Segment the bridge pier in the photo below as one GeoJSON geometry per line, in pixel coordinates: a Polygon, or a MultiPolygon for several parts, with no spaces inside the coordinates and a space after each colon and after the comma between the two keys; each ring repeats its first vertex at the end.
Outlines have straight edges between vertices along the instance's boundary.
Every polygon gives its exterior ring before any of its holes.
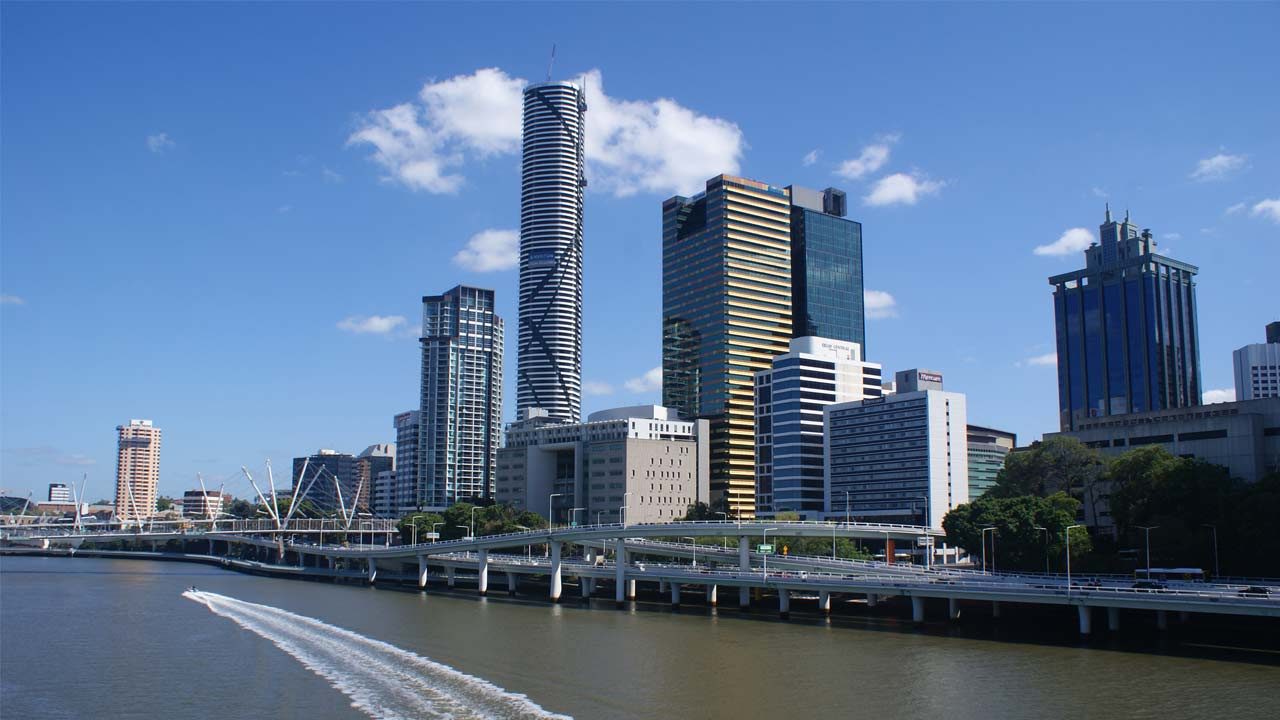
{"type": "Polygon", "coordinates": [[[867,605],[869,608],[873,608],[877,606],[878,600],[878,596],[875,594],[867,594],[866,599],[867,605]]]}
{"type": "Polygon", "coordinates": [[[562,592],[562,543],[554,541],[550,543],[550,584],[549,597],[552,602],[559,602],[562,592]]]}
{"type": "Polygon", "coordinates": [[[417,582],[420,589],[425,589],[428,579],[428,564],[424,555],[417,556],[418,566],[417,582]]]}
{"type": "MultiPolygon", "coordinates": [[[[749,539],[746,535],[738,537],[739,551],[739,570],[744,573],[750,571],[750,554],[749,539]]],[[[739,589],[739,607],[743,609],[749,608],[750,604],[750,588],[742,585],[739,589]]]]}
{"type": "Polygon", "coordinates": [[[992,617],[997,619],[1001,617],[1001,607],[999,601],[992,601],[992,617]]]}
{"type": "Polygon", "coordinates": [[[950,620],[954,621],[959,619],[960,613],[958,599],[954,598],[948,598],[948,616],[950,620]]]}
{"type": "Polygon", "coordinates": [[[1091,608],[1086,605],[1080,605],[1076,607],[1078,611],[1079,629],[1081,635],[1090,635],[1092,631],[1092,625],[1091,621],[1092,617],[1091,608]]]}
{"type": "Polygon", "coordinates": [[[717,605],[718,597],[718,587],[714,584],[708,584],[706,590],[706,599],[709,606],[714,607],[717,605]]]}
{"type": "Polygon", "coordinates": [[[489,570],[488,561],[488,553],[487,549],[480,549],[478,552],[478,574],[477,587],[479,596],[483,596],[487,595],[489,570]]]}
{"type": "Polygon", "coordinates": [[[375,558],[370,557],[367,561],[367,572],[368,570],[367,581],[370,584],[375,584],[377,573],[377,564],[375,558]]]}
{"type": "Polygon", "coordinates": [[[620,608],[626,599],[627,581],[626,576],[627,554],[624,538],[617,538],[615,541],[615,601],[620,608]]]}
{"type": "Polygon", "coordinates": [[[1120,629],[1120,617],[1119,608],[1113,607],[1107,608],[1108,626],[1109,631],[1116,632],[1120,629]]]}
{"type": "Polygon", "coordinates": [[[447,586],[450,588],[455,588],[455,568],[452,566],[445,566],[447,586]]]}
{"type": "Polygon", "coordinates": [[[912,618],[913,622],[918,623],[924,622],[924,598],[917,596],[911,596],[912,610],[912,618]]]}
{"type": "Polygon", "coordinates": [[[670,583],[671,605],[674,608],[679,608],[681,601],[681,584],[673,582],[670,583]]]}
{"type": "Polygon", "coordinates": [[[829,591],[820,591],[818,601],[818,609],[825,614],[830,614],[831,610],[831,599],[829,591]]]}
{"type": "Polygon", "coordinates": [[[779,614],[781,618],[788,619],[790,612],[790,599],[789,590],[780,587],[778,591],[779,605],[779,614]]]}
{"type": "Polygon", "coordinates": [[[509,595],[513,596],[517,594],[517,581],[516,574],[512,572],[507,572],[506,575],[509,595]]]}
{"type": "Polygon", "coordinates": [[[1168,629],[1168,622],[1167,611],[1163,610],[1158,610],[1156,613],[1158,629],[1163,631],[1168,629]]]}

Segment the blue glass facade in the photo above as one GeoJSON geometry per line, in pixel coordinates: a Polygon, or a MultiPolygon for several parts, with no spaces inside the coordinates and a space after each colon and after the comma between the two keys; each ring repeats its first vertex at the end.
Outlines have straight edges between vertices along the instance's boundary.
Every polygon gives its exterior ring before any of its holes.
{"type": "Polygon", "coordinates": [[[795,337],[816,336],[857,343],[863,347],[865,358],[865,325],[863,291],[862,228],[860,223],[835,215],[800,206],[793,206],[791,222],[792,242],[792,275],[793,333],[795,337]]]}
{"type": "Polygon", "coordinates": [[[1200,405],[1201,389],[1194,277],[1199,268],[1156,254],[1150,231],[1139,232],[1129,221],[1112,222],[1109,215],[1100,229],[1101,243],[1086,249],[1086,269],[1053,277],[1058,362],[1061,430],[1069,431],[1088,418],[1200,405]]]}

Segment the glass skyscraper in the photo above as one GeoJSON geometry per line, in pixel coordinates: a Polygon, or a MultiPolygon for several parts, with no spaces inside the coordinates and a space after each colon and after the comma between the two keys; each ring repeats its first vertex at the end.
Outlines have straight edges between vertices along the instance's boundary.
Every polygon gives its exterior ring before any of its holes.
{"type": "Polygon", "coordinates": [[[441,295],[423,297],[421,400],[419,418],[418,506],[438,511],[460,501],[492,496],[496,470],[496,455],[501,435],[503,334],[503,320],[495,314],[494,290],[458,286],[441,295]]]}
{"type": "Polygon", "coordinates": [[[1108,208],[1099,241],[1085,250],[1086,268],[1048,278],[1054,290],[1061,431],[1069,431],[1090,418],[1200,405],[1202,393],[1194,276],[1199,268],[1155,253],[1156,243],[1148,229],[1140,231],[1126,218],[1114,223],[1108,208]]]}
{"type": "Polygon", "coordinates": [[[865,325],[863,292],[862,227],[860,223],[845,218],[847,207],[846,193],[833,187],[819,191],[793,186],[789,188],[791,199],[793,337],[813,336],[856,343],[865,350],[865,325]]]}
{"type": "Polygon", "coordinates": [[[691,198],[676,196],[663,202],[663,404],[689,419],[702,418],[710,420],[711,497],[727,497],[729,512],[744,518],[755,516],[755,452],[754,373],[770,369],[773,358],[786,352],[792,334],[790,193],[785,188],[723,174],[706,182],[706,191],[691,198]]]}

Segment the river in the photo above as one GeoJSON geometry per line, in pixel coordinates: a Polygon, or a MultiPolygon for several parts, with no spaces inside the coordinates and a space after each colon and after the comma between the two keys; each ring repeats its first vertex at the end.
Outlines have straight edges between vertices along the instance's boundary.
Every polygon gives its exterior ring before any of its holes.
{"type": "Polygon", "coordinates": [[[612,599],[551,605],[535,596],[478,598],[468,591],[422,593],[257,577],[194,564],[78,558],[3,557],[0,561],[0,716],[7,718],[422,718],[442,717],[723,718],[863,717],[881,719],[932,717],[959,720],[1002,718],[1116,717],[1121,718],[1280,717],[1280,652],[1267,646],[1228,653],[1183,642],[1156,651],[1137,628],[1134,648],[1072,639],[1074,615],[1065,614],[1043,637],[977,623],[959,630],[941,618],[917,630],[891,612],[838,612],[832,620],[800,613],[783,623],[764,610],[745,615],[736,609],[713,611],[698,604],[674,613],[658,601],[616,611],[612,599]]]}

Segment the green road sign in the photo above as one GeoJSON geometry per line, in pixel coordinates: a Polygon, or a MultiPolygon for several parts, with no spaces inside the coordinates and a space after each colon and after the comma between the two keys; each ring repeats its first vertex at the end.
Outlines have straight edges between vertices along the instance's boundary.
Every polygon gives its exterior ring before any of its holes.
{"type": "Polygon", "coordinates": [[[774,554],[774,545],[770,544],[759,544],[757,547],[757,552],[763,554],[774,554]]]}

